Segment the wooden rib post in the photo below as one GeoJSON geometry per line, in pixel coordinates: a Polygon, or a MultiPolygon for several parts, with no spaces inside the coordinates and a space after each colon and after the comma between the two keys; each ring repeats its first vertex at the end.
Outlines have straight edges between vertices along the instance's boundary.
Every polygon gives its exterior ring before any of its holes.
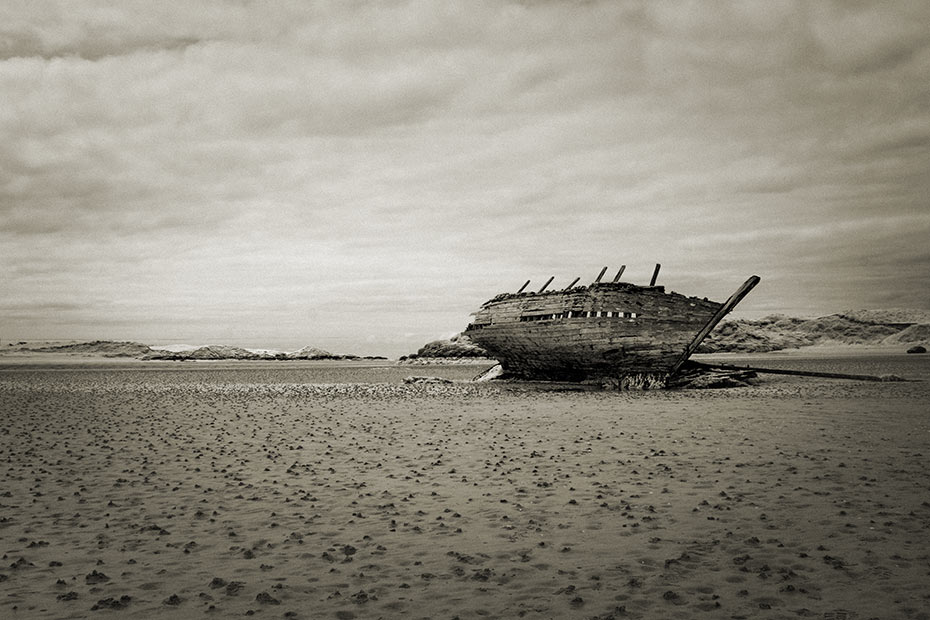
{"type": "Polygon", "coordinates": [[[606,265],[600,272],[595,281],[595,284],[600,282],[608,267],[606,265]]]}
{"type": "Polygon", "coordinates": [[[621,265],[621,266],[615,277],[613,278],[612,282],[615,283],[619,282],[620,278],[622,275],[624,271],[626,266],[625,265],[621,265]]]}
{"type": "Polygon", "coordinates": [[[724,317],[728,313],[759,283],[760,279],[757,275],[753,275],[738,289],[729,298],[710,319],[706,324],[695,336],[686,348],[670,371],[670,374],[675,374],[684,363],[694,352],[704,339],[724,317]]]}
{"type": "Polygon", "coordinates": [[[530,280],[527,280],[519,290],[518,290],[516,294],[519,294],[523,292],[530,283],[530,280]]]}
{"type": "Polygon", "coordinates": [[[549,285],[554,279],[554,276],[551,276],[541,288],[538,292],[539,293],[540,293],[544,292],[549,285]]]}
{"type": "Polygon", "coordinates": [[[562,290],[566,290],[566,291],[572,288],[580,279],[580,277],[576,277],[571,283],[572,284],[568,285],[565,289],[562,290]]]}
{"type": "Polygon", "coordinates": [[[657,263],[649,285],[650,287],[655,286],[657,279],[661,266],[662,265],[657,263]]]}

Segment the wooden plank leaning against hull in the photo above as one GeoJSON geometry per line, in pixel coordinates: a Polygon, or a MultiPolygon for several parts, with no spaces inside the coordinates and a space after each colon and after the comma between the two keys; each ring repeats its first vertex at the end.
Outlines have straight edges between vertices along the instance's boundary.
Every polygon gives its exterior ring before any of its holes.
{"type": "Polygon", "coordinates": [[[757,275],[753,275],[743,283],[741,287],[734,292],[721,308],[695,336],[671,370],[671,374],[674,374],[694,352],[704,339],[729,312],[759,283],[760,279],[757,275]]]}

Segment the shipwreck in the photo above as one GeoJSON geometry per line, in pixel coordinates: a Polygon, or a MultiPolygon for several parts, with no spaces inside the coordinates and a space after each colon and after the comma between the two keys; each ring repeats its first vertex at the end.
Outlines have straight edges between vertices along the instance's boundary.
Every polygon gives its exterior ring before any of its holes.
{"type": "Polygon", "coordinates": [[[663,384],[678,372],[708,334],[760,281],[759,276],[752,275],[723,303],[666,291],[664,286],[655,285],[661,265],[657,265],[648,286],[621,281],[624,265],[610,282],[601,281],[608,267],[603,268],[594,282],[586,286],[575,286],[580,278],[561,290],[547,290],[554,276],[535,292],[526,292],[529,280],[515,293],[501,293],[484,303],[474,314],[465,334],[499,361],[506,375],[518,378],[563,381],[609,381],[663,384]]]}

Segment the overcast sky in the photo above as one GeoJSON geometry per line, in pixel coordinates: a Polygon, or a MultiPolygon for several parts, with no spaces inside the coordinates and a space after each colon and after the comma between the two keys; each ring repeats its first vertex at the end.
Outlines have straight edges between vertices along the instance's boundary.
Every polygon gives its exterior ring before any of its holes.
{"type": "Polygon", "coordinates": [[[763,281],[740,306],[741,316],[826,314],[853,308],[930,308],[930,10],[929,2],[641,2],[597,1],[325,2],[11,0],[0,6],[0,339],[91,338],[295,348],[311,344],[339,353],[399,355],[465,328],[471,311],[494,294],[557,276],[552,287],[593,280],[602,266],[628,265],[624,280],[647,284],[655,263],[664,265],[658,282],[679,292],[723,300],[753,273],[763,281]]]}

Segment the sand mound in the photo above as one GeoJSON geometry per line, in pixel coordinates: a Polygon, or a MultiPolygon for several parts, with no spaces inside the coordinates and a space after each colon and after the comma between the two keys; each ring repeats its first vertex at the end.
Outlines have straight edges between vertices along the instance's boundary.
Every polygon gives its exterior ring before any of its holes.
{"type": "Polygon", "coordinates": [[[897,333],[887,337],[883,342],[886,344],[909,344],[921,342],[930,342],[930,322],[912,325],[897,333]]]}

